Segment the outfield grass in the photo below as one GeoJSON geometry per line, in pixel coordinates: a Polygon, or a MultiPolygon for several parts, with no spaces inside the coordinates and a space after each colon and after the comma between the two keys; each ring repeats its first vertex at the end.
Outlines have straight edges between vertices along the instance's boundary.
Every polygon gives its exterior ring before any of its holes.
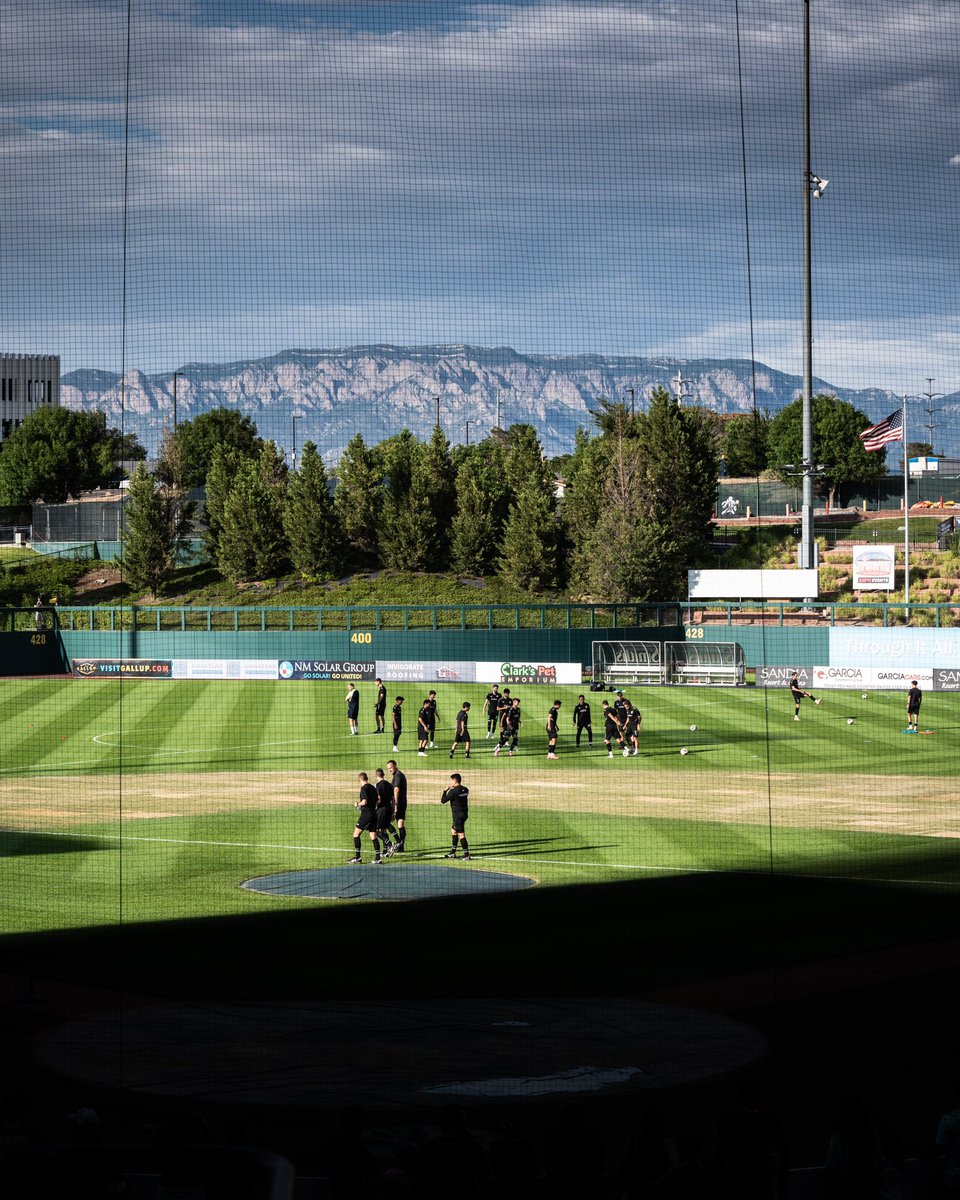
{"type": "MultiPolygon", "coordinates": [[[[602,747],[599,695],[590,695],[595,717],[594,746],[575,750],[571,719],[578,688],[517,687],[525,717],[519,756],[493,758],[480,711],[486,686],[439,685],[439,746],[418,759],[414,732],[421,685],[395,687],[407,697],[405,730],[396,757],[410,780],[409,857],[383,869],[404,870],[407,861],[437,860],[449,846],[449,817],[437,801],[452,768],[462,772],[471,792],[470,834],[475,867],[523,873],[549,889],[730,872],[877,881],[944,890],[960,885],[951,839],[960,836],[956,764],[957,698],[928,694],[922,715],[933,736],[904,736],[902,695],[826,692],[819,708],[805,702],[802,722],[794,723],[788,692],[758,689],[632,689],[644,712],[640,757],[608,759],[602,747]],[[454,713],[465,698],[472,703],[473,758],[447,756],[454,713]],[[555,695],[563,699],[559,761],[545,760],[544,715],[555,695]]],[[[383,766],[392,755],[390,737],[372,735],[372,687],[362,687],[361,736],[348,736],[341,684],[329,683],[5,680],[0,763],[0,931],[11,933],[323,908],[343,903],[266,896],[241,889],[242,881],[262,874],[339,865],[351,855],[357,771],[383,766]]]]}

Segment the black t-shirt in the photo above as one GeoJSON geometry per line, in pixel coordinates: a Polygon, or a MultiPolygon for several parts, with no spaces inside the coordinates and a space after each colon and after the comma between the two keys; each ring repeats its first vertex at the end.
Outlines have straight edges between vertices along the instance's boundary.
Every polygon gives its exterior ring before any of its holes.
{"type": "Polygon", "coordinates": [[[418,722],[426,729],[430,729],[431,710],[425,703],[418,715],[418,722]]]}
{"type": "Polygon", "coordinates": [[[361,806],[375,809],[377,804],[377,792],[375,787],[368,782],[360,786],[359,795],[361,806]]]}
{"type": "Polygon", "coordinates": [[[406,776],[399,770],[392,776],[392,782],[394,790],[394,796],[398,805],[405,803],[407,796],[407,781],[406,776]]]}
{"type": "Polygon", "coordinates": [[[375,706],[375,710],[380,713],[385,712],[387,695],[385,687],[381,685],[378,689],[375,706]]]}
{"type": "Polygon", "coordinates": [[[393,725],[399,729],[402,724],[402,704],[395,704],[392,709],[393,725]]]}
{"type": "Polygon", "coordinates": [[[356,717],[359,710],[359,691],[355,689],[346,696],[346,701],[348,717],[356,717]]]}
{"type": "Polygon", "coordinates": [[[468,725],[469,711],[460,709],[456,716],[456,737],[459,739],[464,738],[468,732],[468,725]]]}
{"type": "Polygon", "coordinates": [[[908,696],[908,709],[915,711],[919,710],[922,700],[922,691],[917,687],[909,689],[908,696]]]}
{"type": "Polygon", "coordinates": [[[555,707],[552,706],[548,713],[546,726],[546,730],[550,733],[556,733],[557,729],[559,710],[555,707]]]}
{"type": "Polygon", "coordinates": [[[423,710],[427,715],[427,723],[432,729],[436,723],[437,703],[435,699],[428,699],[424,701],[423,710]]]}
{"type": "Polygon", "coordinates": [[[803,697],[803,690],[800,685],[798,677],[795,676],[791,678],[789,685],[792,695],[798,699],[803,697]]]}
{"type": "Polygon", "coordinates": [[[591,712],[589,702],[578,703],[574,708],[573,713],[574,723],[581,726],[589,725],[591,722],[591,712]]]}
{"type": "Polygon", "coordinates": [[[487,694],[486,698],[487,713],[492,716],[496,714],[502,698],[500,693],[491,691],[487,694]]]}
{"type": "Polygon", "coordinates": [[[619,723],[616,711],[612,708],[608,708],[604,710],[605,728],[605,732],[608,736],[617,732],[619,728],[619,723]]]}
{"type": "Polygon", "coordinates": [[[392,808],[393,804],[393,786],[385,778],[377,781],[375,788],[377,795],[377,808],[392,808]]]}
{"type": "Polygon", "coordinates": [[[450,803],[452,809],[461,814],[465,814],[468,807],[468,803],[469,789],[461,784],[450,787],[443,794],[442,799],[442,803],[450,803]]]}

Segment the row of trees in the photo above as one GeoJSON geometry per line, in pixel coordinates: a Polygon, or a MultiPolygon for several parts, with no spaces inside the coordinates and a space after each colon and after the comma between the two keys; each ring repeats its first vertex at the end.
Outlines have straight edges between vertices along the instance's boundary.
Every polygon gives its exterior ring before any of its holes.
{"type": "Polygon", "coordinates": [[[645,413],[633,415],[621,404],[602,403],[594,434],[580,433],[573,453],[560,463],[547,463],[535,430],[526,423],[493,433],[477,445],[452,447],[438,427],[424,444],[407,430],[370,447],[358,433],[345,448],[333,482],[314,443],[304,445],[299,471],[290,474],[278,447],[239,425],[233,413],[212,445],[207,467],[184,452],[195,440],[196,429],[167,440],[155,481],[142,469],[132,478],[127,510],[125,562],[130,583],[155,590],[174,564],[190,517],[186,485],[206,470],[205,541],[220,571],[232,581],[276,576],[291,564],[307,578],[331,578],[353,567],[455,572],[475,576],[497,574],[516,589],[535,592],[560,586],[612,600],[668,598],[683,589],[686,569],[704,560],[719,463],[715,432],[709,413],[678,407],[666,391],[658,391],[645,413]],[[558,465],[566,483],[558,488],[558,465]]]}

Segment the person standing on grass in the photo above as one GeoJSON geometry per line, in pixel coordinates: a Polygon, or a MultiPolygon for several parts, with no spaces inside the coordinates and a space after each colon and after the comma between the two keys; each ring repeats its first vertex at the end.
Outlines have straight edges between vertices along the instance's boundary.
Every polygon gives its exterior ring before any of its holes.
{"type": "Polygon", "coordinates": [[[404,702],[404,696],[397,696],[392,711],[392,717],[393,751],[397,753],[399,740],[402,733],[402,706],[404,702]]]}
{"type": "Polygon", "coordinates": [[[399,836],[397,828],[393,825],[394,807],[394,790],[392,784],[386,781],[383,768],[377,768],[375,772],[375,789],[377,796],[376,806],[377,824],[377,831],[384,847],[384,857],[390,857],[399,844],[399,836]],[[391,839],[391,834],[396,841],[396,845],[391,839]]]}
{"type": "Polygon", "coordinates": [[[604,723],[604,744],[608,754],[608,758],[613,758],[612,741],[616,740],[620,748],[624,748],[621,726],[615,710],[605,698],[602,702],[602,712],[604,723]]]}
{"type": "Polygon", "coordinates": [[[493,752],[496,757],[509,741],[510,745],[507,756],[512,757],[517,749],[519,728],[521,724],[520,702],[518,698],[502,711],[499,741],[493,752]]]}
{"type": "Polygon", "coordinates": [[[449,803],[451,808],[451,827],[452,849],[445,857],[456,860],[458,847],[462,850],[464,860],[470,859],[468,843],[465,832],[465,825],[468,818],[468,805],[469,789],[462,785],[462,777],[458,772],[450,776],[451,785],[441,794],[441,803],[449,803]]]}
{"type": "Polygon", "coordinates": [[[486,717],[487,739],[497,735],[499,720],[499,710],[501,699],[499,688],[499,684],[494,683],[490,691],[484,699],[483,711],[486,717]]]}
{"type": "Polygon", "coordinates": [[[425,699],[418,714],[417,730],[418,738],[418,756],[425,757],[427,754],[427,749],[430,739],[430,714],[429,701],[425,699]]]}
{"type": "Polygon", "coordinates": [[[358,735],[359,697],[359,692],[353,683],[350,683],[348,689],[345,699],[348,723],[351,735],[358,735]]]}
{"type": "Polygon", "coordinates": [[[918,730],[919,715],[922,701],[922,693],[917,680],[913,680],[907,695],[907,709],[908,727],[906,732],[916,734],[918,730]]]}
{"type": "Polygon", "coordinates": [[[573,723],[576,729],[576,745],[579,749],[582,734],[586,732],[588,740],[588,745],[592,745],[592,729],[590,704],[586,700],[582,693],[578,698],[578,702],[573,711],[573,723]]]}
{"type": "Polygon", "coordinates": [[[622,731],[624,744],[623,757],[637,756],[639,752],[639,729],[642,718],[639,710],[627,699],[625,715],[622,731]]]}
{"type": "Polygon", "coordinates": [[[435,733],[438,714],[437,709],[436,690],[431,690],[426,701],[424,702],[424,706],[428,711],[429,748],[434,748],[435,744],[435,733]]]}
{"type": "Polygon", "coordinates": [[[387,699],[387,689],[379,677],[375,680],[377,689],[374,712],[375,720],[375,733],[379,734],[383,734],[385,730],[385,715],[387,699]]]}
{"type": "Polygon", "coordinates": [[[407,782],[406,777],[399,769],[395,759],[387,762],[387,768],[391,775],[394,802],[393,806],[394,818],[397,830],[397,839],[396,852],[405,852],[406,829],[405,822],[407,807],[407,782]]]}
{"type": "Polygon", "coordinates": [[[356,805],[358,815],[353,834],[355,856],[348,863],[362,865],[362,836],[366,832],[373,844],[374,856],[373,862],[376,866],[381,863],[380,844],[377,833],[377,793],[365,772],[359,772],[358,777],[360,785],[358,801],[356,805]]]}
{"type": "Polygon", "coordinates": [[[555,699],[548,713],[546,725],[547,741],[547,759],[557,759],[556,749],[559,727],[559,711],[562,703],[560,699],[555,699]]]}
{"type": "Polygon", "coordinates": [[[465,750],[465,757],[470,759],[471,740],[468,725],[470,706],[470,702],[464,702],[461,709],[456,716],[455,735],[450,751],[451,760],[458,745],[463,741],[465,750]]]}
{"type": "Polygon", "coordinates": [[[802,699],[806,698],[811,700],[817,705],[821,704],[821,699],[815,697],[801,688],[799,681],[799,673],[795,669],[789,682],[789,686],[794,702],[795,709],[793,718],[796,722],[800,720],[800,707],[802,699]]]}

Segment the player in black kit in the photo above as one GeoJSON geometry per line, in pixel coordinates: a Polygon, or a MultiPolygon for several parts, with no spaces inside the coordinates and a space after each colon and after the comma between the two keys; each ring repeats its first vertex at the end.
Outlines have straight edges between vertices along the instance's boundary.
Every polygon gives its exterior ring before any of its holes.
{"type": "Polygon", "coordinates": [[[604,743],[609,758],[613,758],[612,742],[615,738],[621,750],[625,747],[622,736],[622,729],[615,710],[604,698],[602,705],[604,724],[604,743]]]}
{"type": "Polygon", "coordinates": [[[387,689],[379,677],[375,680],[377,688],[374,711],[375,721],[375,733],[379,734],[383,734],[385,730],[385,715],[387,699],[387,689]]]}
{"type": "Polygon", "coordinates": [[[582,734],[586,732],[589,745],[592,745],[592,734],[591,711],[589,703],[585,700],[585,696],[582,694],[578,696],[578,702],[573,711],[573,723],[576,729],[576,746],[580,747],[582,734]]]}
{"type": "Polygon", "coordinates": [[[470,759],[471,740],[468,725],[470,702],[464,702],[461,709],[456,716],[455,735],[450,751],[451,760],[458,745],[463,741],[465,749],[465,757],[470,759]]]}
{"type": "Polygon", "coordinates": [[[391,760],[386,764],[392,779],[394,803],[394,819],[397,829],[397,837],[396,852],[405,852],[407,799],[407,781],[405,776],[399,769],[395,760],[391,760]]]}
{"type": "Polygon", "coordinates": [[[370,783],[366,772],[360,772],[358,778],[360,785],[357,807],[358,815],[353,834],[355,857],[348,861],[353,864],[362,864],[362,835],[367,832],[373,844],[374,854],[373,864],[381,864],[380,844],[377,834],[377,793],[375,787],[370,783]]]}
{"type": "Polygon", "coordinates": [[[429,747],[434,749],[435,741],[435,733],[438,714],[437,709],[436,690],[431,690],[428,695],[427,699],[424,703],[424,707],[428,712],[429,742],[429,747]]]}
{"type": "Polygon", "coordinates": [[[418,756],[424,757],[427,756],[427,748],[430,738],[430,720],[431,712],[428,699],[424,701],[418,714],[417,728],[418,744],[418,756]]]}
{"type": "Polygon", "coordinates": [[[499,685],[495,683],[485,698],[483,709],[486,716],[487,731],[485,735],[487,739],[497,735],[501,697],[499,690],[499,685]]]}
{"type": "Polygon", "coordinates": [[[383,769],[377,768],[375,772],[375,788],[377,795],[376,809],[377,821],[377,831],[384,847],[383,853],[384,857],[390,857],[399,845],[399,836],[397,828],[393,825],[394,803],[394,790],[392,784],[386,781],[383,769]],[[391,833],[396,842],[391,841],[391,833]]]}
{"type": "Polygon", "coordinates": [[[399,740],[402,733],[402,706],[404,702],[404,696],[397,696],[392,711],[392,717],[393,751],[397,753],[399,740]]]}
{"type": "Polygon", "coordinates": [[[557,759],[556,747],[559,729],[559,711],[561,704],[561,700],[555,699],[548,713],[546,725],[546,730],[548,739],[547,748],[547,759],[557,759]]]}
{"type": "Polygon", "coordinates": [[[517,698],[507,707],[503,709],[500,724],[500,734],[497,746],[494,749],[494,756],[498,755],[509,740],[510,744],[508,756],[513,756],[518,744],[518,734],[521,723],[520,702],[517,698]]]}
{"type": "Polygon", "coordinates": [[[451,784],[442,794],[440,803],[449,803],[451,807],[451,825],[452,849],[445,857],[456,860],[458,845],[462,850],[464,860],[470,859],[468,843],[465,833],[465,825],[468,818],[468,802],[469,790],[462,785],[461,774],[455,773],[450,776],[451,784]]]}

